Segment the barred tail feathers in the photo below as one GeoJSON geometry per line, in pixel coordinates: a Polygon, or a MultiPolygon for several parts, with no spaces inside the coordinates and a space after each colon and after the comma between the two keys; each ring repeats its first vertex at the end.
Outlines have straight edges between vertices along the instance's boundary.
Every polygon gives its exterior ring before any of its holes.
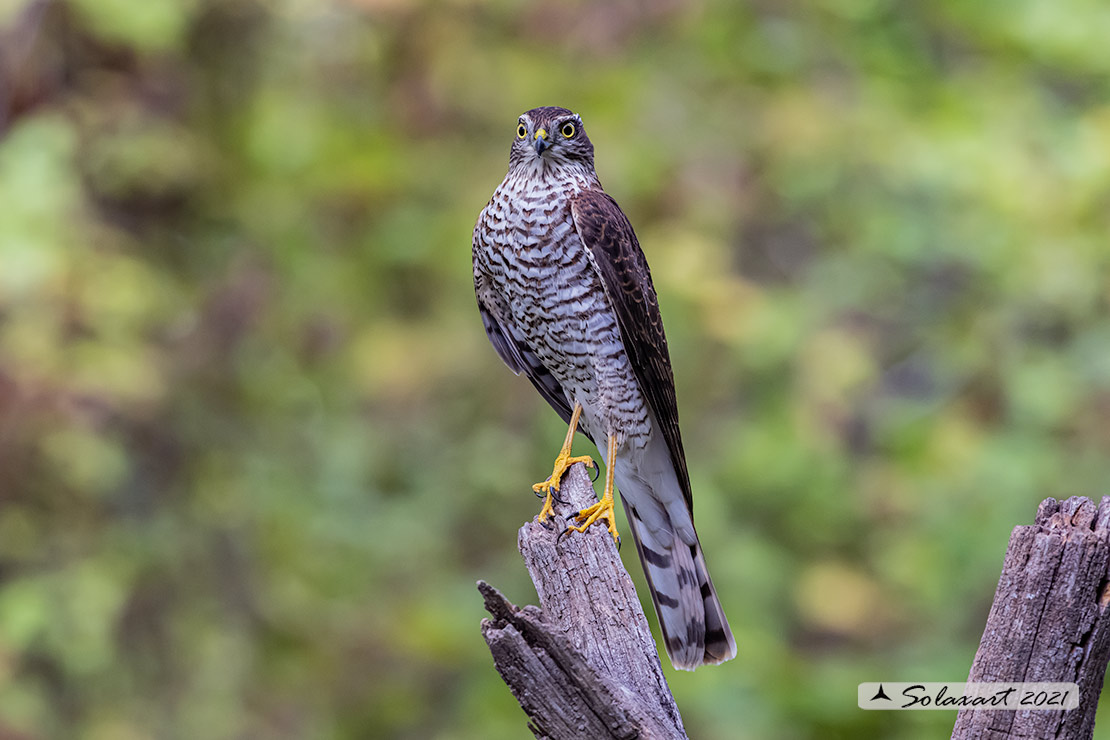
{"type": "Polygon", "coordinates": [[[708,571],[700,543],[689,548],[699,580],[699,588],[703,601],[705,621],[705,652],[702,660],[703,664],[716,664],[735,658],[737,651],[735,641],[708,571]]]}
{"type": "Polygon", "coordinates": [[[628,498],[622,494],[622,500],[660,624],[664,645],[673,665],[681,670],[693,670],[700,665],[720,663],[736,656],[735,642],[709,575],[701,548],[695,537],[694,544],[687,544],[668,527],[651,527],[644,522],[667,516],[665,510],[654,498],[636,497],[637,504],[630,504],[628,498]],[[649,512],[637,510],[638,504],[655,510],[649,512]]]}

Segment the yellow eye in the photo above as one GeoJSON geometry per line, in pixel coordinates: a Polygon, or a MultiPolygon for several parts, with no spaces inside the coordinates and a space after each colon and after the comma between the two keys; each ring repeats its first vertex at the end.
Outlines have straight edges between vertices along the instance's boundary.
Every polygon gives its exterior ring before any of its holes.
{"type": "Polygon", "coordinates": [[[576,128],[573,123],[568,122],[564,123],[560,130],[561,134],[566,138],[572,138],[576,132],[576,128]]]}
{"type": "Polygon", "coordinates": [[[525,125],[522,123],[518,125],[517,132],[517,136],[521,139],[525,138],[527,133],[525,125]]]}

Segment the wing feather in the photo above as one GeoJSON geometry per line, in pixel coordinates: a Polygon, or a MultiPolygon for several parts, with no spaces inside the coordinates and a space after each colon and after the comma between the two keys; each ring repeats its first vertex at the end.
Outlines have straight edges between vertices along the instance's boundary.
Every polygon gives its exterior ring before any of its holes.
{"type": "Polygon", "coordinates": [[[663,434],[687,506],[692,514],[692,495],[680,432],[673,374],[660,311],[648,264],[630,223],[615,201],[602,190],[586,190],[572,198],[572,212],[578,234],[593,255],[594,261],[618,318],[623,343],[643,392],[663,434]]]}

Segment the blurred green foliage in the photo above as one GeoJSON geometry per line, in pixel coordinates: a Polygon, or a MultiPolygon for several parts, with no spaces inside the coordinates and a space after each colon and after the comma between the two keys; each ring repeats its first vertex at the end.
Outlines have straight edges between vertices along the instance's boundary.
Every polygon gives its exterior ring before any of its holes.
{"type": "Polygon", "coordinates": [[[512,378],[487,345],[472,300],[469,248],[472,223],[503,174],[517,114],[539,104],[567,105],[582,114],[595,144],[601,179],[630,215],[653,266],[673,353],[701,536],[740,649],[735,662],[669,678],[693,738],[946,738],[952,713],[863,713],[855,707],[855,684],[873,680],[962,680],[977,646],[1011,527],[1030,522],[1041,497],[1106,494],[1110,471],[1110,6],[1094,0],[971,2],[661,0],[546,3],[395,0],[69,0],[0,0],[0,736],[7,738],[521,738],[529,735],[480,638],[477,577],[501,585],[518,604],[535,598],[515,550],[515,529],[539,508],[528,486],[545,474],[565,430],[523,379],[512,378]]]}

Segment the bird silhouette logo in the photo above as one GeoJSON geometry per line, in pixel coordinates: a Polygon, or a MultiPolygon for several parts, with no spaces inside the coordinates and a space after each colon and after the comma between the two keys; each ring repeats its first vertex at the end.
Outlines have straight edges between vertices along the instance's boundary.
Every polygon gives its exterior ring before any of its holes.
{"type": "Polygon", "coordinates": [[[872,701],[882,699],[889,701],[893,700],[885,693],[883,685],[880,683],[877,693],[871,698],[872,701]]]}

